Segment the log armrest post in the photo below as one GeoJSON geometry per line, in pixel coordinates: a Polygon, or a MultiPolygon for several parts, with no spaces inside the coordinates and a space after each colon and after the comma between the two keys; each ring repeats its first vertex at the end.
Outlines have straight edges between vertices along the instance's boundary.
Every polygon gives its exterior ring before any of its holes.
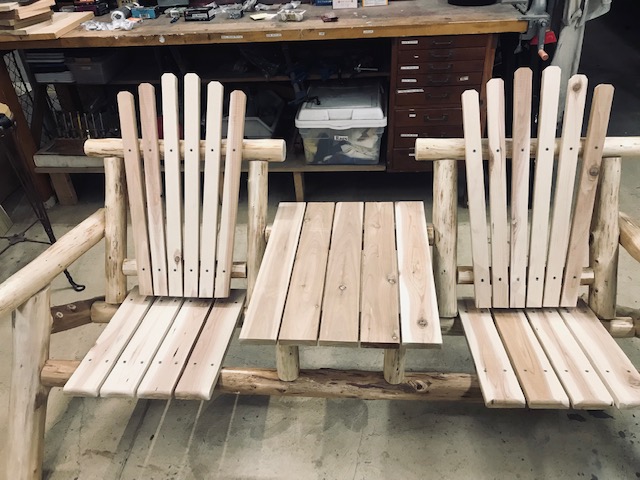
{"type": "Polygon", "coordinates": [[[105,265],[106,283],[105,302],[114,304],[121,303],[127,295],[127,280],[122,268],[126,255],[127,247],[126,226],[127,220],[126,197],[126,181],[123,158],[113,157],[104,158],[105,179],[105,265]]]}
{"type": "Polygon", "coordinates": [[[249,163],[248,186],[248,221],[247,244],[247,297],[246,302],[248,303],[252,295],[261,262],[265,252],[266,244],[265,231],[266,227],[268,200],[268,162],[264,161],[253,161],[249,163]]]}

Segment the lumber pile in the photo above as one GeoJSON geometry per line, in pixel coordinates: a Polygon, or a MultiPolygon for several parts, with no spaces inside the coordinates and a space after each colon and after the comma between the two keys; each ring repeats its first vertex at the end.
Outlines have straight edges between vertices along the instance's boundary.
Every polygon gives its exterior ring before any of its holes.
{"type": "Polygon", "coordinates": [[[55,4],[55,0],[40,0],[27,4],[23,4],[16,2],[8,2],[0,0],[0,32],[7,33],[21,34],[21,30],[37,24],[50,24],[53,14],[51,7],[55,4]]]}

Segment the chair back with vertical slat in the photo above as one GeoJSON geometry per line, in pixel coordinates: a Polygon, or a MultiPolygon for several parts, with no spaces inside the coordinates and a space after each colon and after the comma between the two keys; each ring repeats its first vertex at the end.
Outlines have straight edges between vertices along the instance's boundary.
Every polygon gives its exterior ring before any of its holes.
{"type": "Polygon", "coordinates": [[[587,77],[577,74],[569,80],[560,141],[556,150],[556,121],[559,107],[560,71],[559,67],[549,67],[543,71],[538,118],[537,141],[531,141],[532,72],[527,68],[521,68],[515,73],[514,83],[512,140],[508,142],[505,136],[505,97],[503,79],[492,79],[487,84],[487,130],[488,158],[483,158],[479,98],[477,91],[466,91],[462,97],[467,183],[469,206],[476,306],[480,308],[505,308],[568,307],[576,305],[582,272],[588,255],[588,239],[613,93],[612,85],[600,85],[595,87],[586,138],[582,147],[581,136],[587,90],[587,77]],[[511,186],[509,200],[507,185],[507,163],[511,160],[511,186]],[[488,172],[488,206],[485,194],[485,159],[488,172]],[[579,153],[583,163],[578,170],[579,153]],[[530,172],[534,172],[531,190],[530,172]]]}
{"type": "Polygon", "coordinates": [[[155,88],[149,84],[140,85],[138,91],[139,123],[136,114],[136,101],[130,92],[122,92],[117,95],[124,153],[130,211],[140,293],[147,295],[181,297],[220,298],[229,297],[234,237],[238,205],[246,97],[242,91],[234,91],[231,95],[225,160],[222,170],[222,143],[223,87],[219,82],[209,82],[206,94],[206,123],[204,145],[201,144],[201,82],[198,76],[190,73],[184,76],[182,119],[180,114],[178,80],[174,74],[163,74],[161,84],[162,140],[158,130],[157,98],[155,88]],[[184,142],[179,138],[183,130],[184,142]],[[201,164],[205,172],[201,176],[201,164]]]}

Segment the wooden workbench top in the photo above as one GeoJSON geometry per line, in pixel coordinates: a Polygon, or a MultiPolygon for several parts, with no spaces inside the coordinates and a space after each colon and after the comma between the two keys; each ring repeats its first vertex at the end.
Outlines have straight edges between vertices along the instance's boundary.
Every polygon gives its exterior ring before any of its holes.
{"type": "MultiPolygon", "coordinates": [[[[338,10],[334,10],[340,19],[336,22],[325,23],[320,20],[320,15],[332,11],[329,7],[301,6],[306,10],[304,22],[254,21],[247,17],[239,20],[216,18],[209,22],[178,22],[170,25],[168,17],[148,21],[131,31],[87,31],[77,28],[58,39],[34,41],[27,38],[0,42],[0,49],[65,47],[69,48],[90,47],[176,45],[319,40],[467,34],[514,32],[524,32],[527,25],[513,6],[502,4],[480,7],[460,7],[449,5],[446,0],[406,0],[391,2],[388,6],[338,10]]],[[[108,20],[108,15],[97,20],[108,20]]]]}

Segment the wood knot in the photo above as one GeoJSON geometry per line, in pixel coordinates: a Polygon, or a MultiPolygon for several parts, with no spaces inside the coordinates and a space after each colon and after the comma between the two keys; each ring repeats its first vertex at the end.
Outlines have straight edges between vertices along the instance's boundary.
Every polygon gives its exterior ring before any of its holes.
{"type": "Polygon", "coordinates": [[[389,276],[388,275],[387,280],[390,284],[395,284],[396,282],[396,280],[394,276],[389,276]]]}
{"type": "Polygon", "coordinates": [[[593,177],[597,177],[599,174],[599,167],[595,166],[592,166],[589,170],[589,175],[593,177]]]}
{"type": "Polygon", "coordinates": [[[398,340],[398,336],[395,334],[393,334],[391,338],[395,341],[396,340],[398,340]]]}
{"type": "Polygon", "coordinates": [[[175,255],[174,258],[174,262],[177,264],[181,262],[181,256],[179,255],[175,255]]]}
{"type": "Polygon", "coordinates": [[[346,285],[342,284],[340,285],[338,286],[340,287],[338,287],[340,291],[342,291],[346,290],[347,286],[346,288],[346,285]]]}
{"type": "Polygon", "coordinates": [[[427,326],[428,325],[428,321],[426,319],[422,318],[423,319],[418,320],[417,324],[421,327],[423,328],[427,326]]]}
{"type": "Polygon", "coordinates": [[[582,90],[582,85],[580,83],[576,83],[572,86],[572,90],[575,92],[578,92],[582,90]]]}

